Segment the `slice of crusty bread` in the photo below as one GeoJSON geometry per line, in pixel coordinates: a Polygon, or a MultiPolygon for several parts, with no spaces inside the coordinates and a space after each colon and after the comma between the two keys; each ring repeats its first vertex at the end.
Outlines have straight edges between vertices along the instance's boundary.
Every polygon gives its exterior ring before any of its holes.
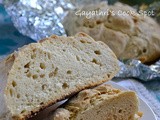
{"type": "Polygon", "coordinates": [[[0,119],[7,114],[11,114],[12,118],[19,120],[25,119],[32,116],[37,112],[58,101],[72,94],[81,90],[89,87],[98,85],[110,79],[117,73],[118,69],[118,63],[116,58],[114,54],[107,45],[102,42],[98,42],[94,41],[91,37],[83,33],[79,33],[72,37],[60,37],[54,35],[38,43],[34,43],[26,46],[22,48],[17,52],[14,53],[2,62],[0,64],[1,68],[0,69],[0,84],[2,83],[0,94],[2,98],[0,100],[3,101],[3,106],[0,110],[0,119]],[[5,90],[5,98],[2,97],[5,90]],[[3,107],[6,110],[2,110],[3,107]]]}
{"type": "Polygon", "coordinates": [[[138,99],[135,93],[131,91],[122,91],[118,89],[116,89],[109,85],[103,84],[105,85],[102,85],[92,89],[87,89],[80,92],[75,96],[69,100],[68,101],[62,108],[58,108],[54,113],[51,113],[50,117],[47,119],[50,120],[134,120],[138,119],[138,114],[137,116],[138,110],[138,99]]]}

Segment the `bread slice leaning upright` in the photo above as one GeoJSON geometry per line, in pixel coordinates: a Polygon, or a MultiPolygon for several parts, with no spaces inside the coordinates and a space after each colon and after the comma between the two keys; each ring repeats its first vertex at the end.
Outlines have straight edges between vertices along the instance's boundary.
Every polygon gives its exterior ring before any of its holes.
{"type": "Polygon", "coordinates": [[[83,89],[101,84],[102,83],[109,80],[117,73],[118,69],[118,63],[117,59],[114,54],[107,45],[102,42],[98,42],[94,41],[91,37],[83,33],[79,33],[72,37],[56,36],[54,35],[38,43],[33,43],[26,46],[20,49],[19,51],[12,54],[10,56],[0,63],[1,68],[0,69],[0,80],[1,89],[0,93],[1,97],[0,99],[3,103],[2,107],[0,107],[0,119],[10,116],[13,119],[20,120],[24,120],[27,118],[29,118],[41,110],[63,99],[72,94],[80,91],[83,89]],[[6,96],[3,98],[4,91],[6,96]]]}
{"type": "Polygon", "coordinates": [[[49,118],[45,119],[48,120],[138,120],[141,116],[139,112],[138,114],[138,99],[136,95],[133,91],[124,91],[114,88],[113,87],[109,85],[104,84],[92,89],[87,89],[80,92],[75,96],[69,99],[63,107],[59,108],[53,113],[51,113],[49,118]]]}

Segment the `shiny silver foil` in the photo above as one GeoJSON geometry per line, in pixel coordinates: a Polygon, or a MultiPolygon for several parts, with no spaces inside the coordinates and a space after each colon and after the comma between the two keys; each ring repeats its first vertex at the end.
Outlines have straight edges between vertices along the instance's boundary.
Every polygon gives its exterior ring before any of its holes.
{"type": "Polygon", "coordinates": [[[70,1],[68,0],[4,0],[4,2],[3,2],[8,13],[10,15],[15,27],[24,35],[28,36],[35,40],[39,40],[49,36],[52,34],[63,35],[65,34],[65,32],[61,23],[61,21],[67,13],[67,12],[69,9],[73,9],[74,7],[70,1]]]}
{"type": "MultiPolygon", "coordinates": [[[[77,7],[92,3],[95,4],[102,1],[108,1],[106,0],[4,0],[4,4],[6,9],[8,13],[11,17],[14,24],[17,29],[23,34],[30,37],[35,40],[39,40],[49,36],[53,34],[61,35],[65,35],[65,31],[61,22],[68,12],[69,10],[73,10],[77,7]]],[[[123,62],[119,62],[121,69],[119,73],[116,77],[126,78],[126,77],[130,78],[130,77],[139,79],[145,81],[156,80],[160,80],[160,61],[159,61],[153,65],[149,66],[142,64],[140,61],[136,60],[130,60],[123,62]]]]}
{"type": "Polygon", "coordinates": [[[35,40],[39,40],[47,37],[53,34],[60,35],[65,35],[65,31],[61,22],[69,10],[71,10],[78,6],[85,5],[83,4],[97,3],[103,0],[4,0],[4,2],[3,2],[8,13],[11,17],[15,27],[24,35],[28,36],[35,40]]]}
{"type": "Polygon", "coordinates": [[[125,78],[134,78],[145,81],[156,80],[160,80],[160,60],[158,61],[154,64],[149,66],[147,65],[142,64],[141,61],[137,60],[130,60],[123,62],[119,62],[120,67],[120,71],[116,76],[116,77],[125,78]]]}

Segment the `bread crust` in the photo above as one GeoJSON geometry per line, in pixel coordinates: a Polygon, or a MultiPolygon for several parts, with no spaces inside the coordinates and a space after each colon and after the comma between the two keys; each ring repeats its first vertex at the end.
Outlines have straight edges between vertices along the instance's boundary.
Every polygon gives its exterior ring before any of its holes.
{"type": "Polygon", "coordinates": [[[7,84],[7,77],[9,73],[8,72],[11,68],[15,59],[15,55],[13,54],[9,55],[5,60],[0,61],[0,104],[1,102],[0,109],[0,119],[5,120],[10,120],[11,118],[11,114],[6,105],[4,93],[6,84],[7,84]]]}

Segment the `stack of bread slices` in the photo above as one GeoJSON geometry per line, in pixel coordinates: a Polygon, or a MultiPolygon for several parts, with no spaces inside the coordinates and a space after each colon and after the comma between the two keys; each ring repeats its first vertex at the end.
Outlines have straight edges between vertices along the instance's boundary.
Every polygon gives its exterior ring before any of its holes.
{"type": "Polygon", "coordinates": [[[122,91],[114,88],[108,85],[100,85],[107,81],[112,79],[119,69],[118,65],[118,61],[115,55],[107,45],[102,42],[98,41],[94,41],[91,37],[83,33],[79,33],[74,36],[69,37],[59,36],[54,35],[41,41],[37,43],[33,43],[25,46],[10,55],[4,60],[0,64],[0,120],[25,120],[33,117],[39,112],[60,101],[70,97],[68,101],[62,106],[49,114],[47,120],[134,120],[136,115],[138,112],[138,101],[137,97],[135,93],[131,91],[122,91]]]}

